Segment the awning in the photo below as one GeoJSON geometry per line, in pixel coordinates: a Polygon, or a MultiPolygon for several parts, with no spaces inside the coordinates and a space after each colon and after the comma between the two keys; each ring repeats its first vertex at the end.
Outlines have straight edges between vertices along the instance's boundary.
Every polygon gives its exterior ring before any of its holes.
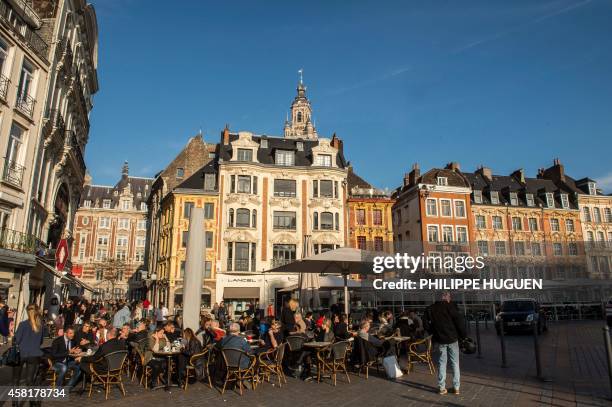
{"type": "Polygon", "coordinates": [[[94,292],[94,288],[85,283],[76,277],[70,274],[67,274],[66,277],[72,282],[86,290],[92,292],[94,292]]]}
{"type": "Polygon", "coordinates": [[[60,278],[62,283],[69,283],[70,279],[68,278],[61,272],[51,265],[38,258],[37,259],[37,264],[41,266],[45,269],[47,270],[57,277],[60,278]]]}
{"type": "Polygon", "coordinates": [[[258,299],[260,295],[260,291],[259,287],[224,287],[223,298],[226,299],[258,299]]]}

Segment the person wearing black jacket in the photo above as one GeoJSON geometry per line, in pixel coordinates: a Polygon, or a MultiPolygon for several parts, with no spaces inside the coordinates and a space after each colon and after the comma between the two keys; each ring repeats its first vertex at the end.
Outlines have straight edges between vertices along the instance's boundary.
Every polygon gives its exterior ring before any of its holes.
{"type": "Polygon", "coordinates": [[[425,315],[428,327],[428,331],[433,335],[432,340],[436,346],[436,352],[438,355],[438,385],[440,394],[446,394],[446,375],[447,359],[450,359],[451,366],[453,373],[453,390],[455,394],[459,394],[460,384],[459,347],[458,341],[466,337],[464,322],[462,317],[456,305],[451,302],[451,296],[449,292],[444,292],[441,296],[441,300],[436,302],[427,309],[425,315]]]}
{"type": "Polygon", "coordinates": [[[107,333],[107,339],[92,356],[85,356],[81,358],[77,358],[77,361],[80,362],[81,370],[90,376],[92,372],[90,364],[93,364],[93,368],[98,372],[105,372],[107,368],[107,364],[104,356],[117,351],[126,350],[126,345],[125,341],[117,338],[118,333],[116,328],[110,328],[107,333]]]}
{"type": "MultiPolygon", "coordinates": [[[[183,350],[178,356],[177,360],[178,374],[178,381],[179,387],[184,387],[186,374],[186,367],[190,360],[191,356],[202,352],[202,345],[198,339],[190,328],[185,328],[183,331],[182,344],[183,342],[183,350]]],[[[200,364],[204,361],[200,360],[200,364]]]]}
{"type": "Polygon", "coordinates": [[[69,369],[73,372],[72,376],[68,384],[68,387],[72,388],[77,382],[80,376],[80,369],[73,356],[76,353],[80,352],[78,344],[74,339],[75,335],[74,328],[69,325],[65,330],[63,335],[54,339],[51,345],[51,358],[53,362],[53,368],[56,373],[56,379],[55,386],[60,388],[63,384],[64,378],[69,369]]]}
{"type": "Polygon", "coordinates": [[[77,346],[81,348],[81,350],[85,351],[89,348],[95,346],[95,337],[91,326],[91,322],[85,321],[82,326],[80,330],[76,332],[74,339],[77,346]]]}
{"type": "Polygon", "coordinates": [[[296,322],[295,319],[295,312],[297,309],[298,304],[296,300],[292,298],[293,299],[288,300],[281,312],[281,319],[280,321],[283,329],[282,331],[284,336],[287,337],[292,332],[296,330],[295,327],[296,322]]]}

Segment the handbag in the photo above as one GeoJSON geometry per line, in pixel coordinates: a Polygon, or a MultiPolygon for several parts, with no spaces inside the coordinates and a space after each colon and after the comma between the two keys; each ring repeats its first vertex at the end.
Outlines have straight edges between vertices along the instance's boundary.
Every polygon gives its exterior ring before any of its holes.
{"type": "Polygon", "coordinates": [[[5,363],[7,366],[11,366],[13,367],[21,365],[20,351],[18,346],[15,342],[7,351],[5,355],[5,363]]]}
{"type": "Polygon", "coordinates": [[[399,366],[397,359],[395,355],[391,355],[383,358],[383,366],[386,374],[388,378],[392,379],[396,379],[404,375],[399,366]]]}

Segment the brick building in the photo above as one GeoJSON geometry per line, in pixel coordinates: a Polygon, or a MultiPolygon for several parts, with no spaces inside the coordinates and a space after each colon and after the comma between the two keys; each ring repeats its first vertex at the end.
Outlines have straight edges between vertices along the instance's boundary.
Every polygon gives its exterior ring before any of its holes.
{"type": "Polygon", "coordinates": [[[89,181],[85,185],[80,207],[77,212],[72,251],[73,273],[94,288],[94,295],[100,298],[123,298],[140,299],[143,293],[142,279],[138,270],[143,268],[145,253],[147,226],[147,199],[154,179],[130,176],[127,161],[123,167],[120,180],[113,186],[92,185],[89,181]]]}

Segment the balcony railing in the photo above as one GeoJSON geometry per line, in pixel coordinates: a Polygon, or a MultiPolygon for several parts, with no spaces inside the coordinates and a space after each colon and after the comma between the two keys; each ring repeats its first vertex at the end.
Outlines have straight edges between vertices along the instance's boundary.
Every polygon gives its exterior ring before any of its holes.
{"type": "Polygon", "coordinates": [[[28,116],[31,117],[33,116],[34,108],[36,101],[35,99],[28,95],[18,95],[16,106],[19,110],[28,116]]]}
{"type": "Polygon", "coordinates": [[[294,261],[295,261],[295,259],[277,258],[273,258],[272,261],[272,268],[274,268],[282,266],[290,263],[294,261]]]}
{"type": "MultiPolygon", "coordinates": [[[[16,10],[5,1],[0,1],[0,22],[9,29],[13,31],[17,35],[22,38],[27,45],[40,57],[46,61],[48,57],[49,46],[38,33],[34,31],[17,10],[16,10]]],[[[27,6],[33,15],[36,14],[27,6]]]]}
{"type": "Polygon", "coordinates": [[[25,167],[19,164],[12,160],[8,161],[5,157],[5,163],[3,172],[2,176],[2,180],[14,186],[21,187],[24,173],[25,167]]]}
{"type": "Polygon", "coordinates": [[[9,88],[10,80],[9,78],[3,75],[0,75],[0,99],[4,100],[6,103],[7,98],[8,88],[9,88]]]}
{"type": "Polygon", "coordinates": [[[40,242],[35,236],[9,229],[4,228],[0,230],[0,248],[24,253],[35,254],[40,242]]]}

